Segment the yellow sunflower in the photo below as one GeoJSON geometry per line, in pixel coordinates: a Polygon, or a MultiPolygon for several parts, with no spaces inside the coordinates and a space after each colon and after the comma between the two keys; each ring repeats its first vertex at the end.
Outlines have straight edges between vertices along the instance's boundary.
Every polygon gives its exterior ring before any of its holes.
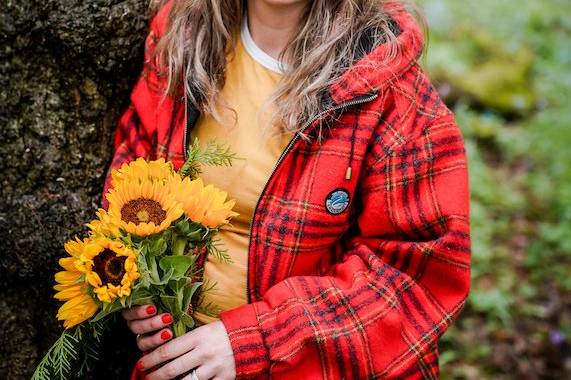
{"type": "Polygon", "coordinates": [[[210,228],[215,228],[228,223],[230,218],[238,215],[238,213],[231,211],[235,204],[234,200],[226,201],[227,193],[217,188],[210,184],[206,186],[200,178],[191,181],[188,177],[183,180],[178,180],[176,194],[177,200],[182,203],[184,212],[189,219],[210,228]]]}
{"type": "Polygon", "coordinates": [[[111,216],[103,209],[99,209],[96,214],[98,218],[85,225],[91,230],[92,235],[103,235],[117,237],[121,235],[119,227],[113,223],[111,216]]]}
{"type": "Polygon", "coordinates": [[[146,179],[152,182],[157,181],[167,182],[171,180],[176,173],[171,162],[167,162],[162,158],[152,161],[147,161],[142,158],[138,158],[135,160],[124,164],[118,169],[112,171],[112,178],[111,187],[114,187],[124,182],[134,181],[138,181],[142,178],[146,179]]]}
{"type": "Polygon", "coordinates": [[[70,256],[59,260],[59,264],[65,269],[55,274],[55,279],[58,284],[53,287],[57,292],[54,297],[61,301],[66,301],[60,308],[57,315],[57,319],[64,321],[64,327],[68,329],[88,319],[96,313],[98,309],[98,305],[87,293],[88,288],[82,273],[79,268],[81,264],[80,258],[87,241],[76,240],[68,241],[65,245],[65,250],[70,256]]]}
{"type": "Polygon", "coordinates": [[[146,236],[158,233],[166,229],[183,214],[182,205],[175,199],[172,187],[173,179],[179,176],[172,171],[172,166],[161,160],[149,162],[139,159],[124,167],[114,173],[115,177],[113,187],[106,195],[109,205],[110,222],[132,234],[140,236],[146,236]]]}
{"type": "Polygon", "coordinates": [[[86,281],[93,287],[93,291],[102,302],[112,302],[116,299],[130,295],[134,283],[140,276],[137,266],[137,260],[135,252],[120,242],[109,239],[105,237],[98,237],[93,239],[86,245],[80,258],[80,263],[77,268],[86,275],[86,281]]]}

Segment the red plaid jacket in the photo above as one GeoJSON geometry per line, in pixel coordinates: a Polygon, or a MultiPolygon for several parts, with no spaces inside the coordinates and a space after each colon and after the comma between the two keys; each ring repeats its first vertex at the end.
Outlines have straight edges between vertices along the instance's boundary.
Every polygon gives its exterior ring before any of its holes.
{"type": "MultiPolygon", "coordinates": [[[[463,138],[452,113],[443,103],[417,63],[423,44],[422,33],[407,12],[395,11],[393,15],[400,53],[387,66],[380,63],[389,48],[383,44],[370,51],[340,77],[324,99],[324,114],[302,131],[310,140],[295,136],[282,156],[261,195],[252,220],[248,267],[249,303],[221,315],[233,348],[238,377],[289,379],[438,379],[437,341],[458,314],[468,294],[470,281],[470,256],[469,201],[466,158],[463,138]]],[[[162,103],[160,94],[165,82],[151,57],[152,50],[164,30],[169,8],[168,4],[154,17],[146,44],[145,68],[132,92],[131,105],[118,123],[112,168],[140,156],[151,158],[164,157],[180,167],[184,158],[184,143],[199,113],[190,106],[185,112],[184,102],[167,97],[162,103]]]]}

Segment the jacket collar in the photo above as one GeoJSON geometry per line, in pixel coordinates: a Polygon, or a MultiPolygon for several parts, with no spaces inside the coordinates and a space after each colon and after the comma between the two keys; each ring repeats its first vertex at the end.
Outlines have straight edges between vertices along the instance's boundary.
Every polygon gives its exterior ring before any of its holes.
{"type": "Polygon", "coordinates": [[[365,46],[366,53],[346,70],[330,87],[328,92],[324,97],[325,102],[333,106],[345,103],[354,99],[369,95],[389,86],[392,81],[400,76],[418,60],[424,50],[424,38],[419,26],[409,12],[405,10],[403,6],[391,1],[388,10],[392,20],[390,27],[396,36],[396,54],[393,59],[386,63],[386,58],[390,53],[391,46],[387,43],[383,43],[371,50],[372,41],[366,37],[361,43],[365,46]]]}

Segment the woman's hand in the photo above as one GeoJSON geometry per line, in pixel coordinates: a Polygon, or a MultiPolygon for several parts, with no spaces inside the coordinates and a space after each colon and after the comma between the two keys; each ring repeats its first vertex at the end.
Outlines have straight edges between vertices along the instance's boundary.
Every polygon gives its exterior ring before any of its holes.
{"type": "Polygon", "coordinates": [[[122,314],[130,330],[137,335],[137,345],[141,351],[146,351],[154,349],[172,338],[173,334],[171,330],[166,327],[172,323],[173,319],[169,313],[165,313],[156,315],[158,309],[153,305],[146,305],[142,306],[135,306],[131,308],[123,310],[122,314]]]}
{"type": "Polygon", "coordinates": [[[159,368],[146,374],[145,379],[152,380],[172,379],[180,375],[188,374],[182,380],[192,380],[190,372],[196,368],[196,377],[200,380],[214,379],[221,380],[232,380],[236,377],[234,356],[226,330],[222,322],[217,321],[198,328],[159,347],[146,355],[136,365],[141,370],[153,370],[155,366],[163,365],[159,368]]]}

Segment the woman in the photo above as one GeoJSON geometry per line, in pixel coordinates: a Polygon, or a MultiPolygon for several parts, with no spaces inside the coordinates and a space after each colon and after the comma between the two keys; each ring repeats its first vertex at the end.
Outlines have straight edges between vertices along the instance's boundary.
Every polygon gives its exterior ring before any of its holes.
{"type": "Polygon", "coordinates": [[[218,283],[210,299],[221,308],[220,321],[196,314],[205,325],[173,340],[170,314],[158,314],[155,305],[135,307],[123,313],[144,354],[132,378],[165,379],[301,378],[306,379],[438,378],[437,341],[461,310],[469,289],[470,267],[469,200],[464,140],[452,116],[416,62],[423,50],[422,32],[399,2],[378,0],[188,0],[167,2],[153,19],[147,40],[145,68],[131,95],[132,103],[118,124],[112,168],[139,156],[150,158],[164,157],[181,166],[189,140],[197,137],[202,141],[213,137],[229,146],[240,158],[232,168],[204,168],[204,179],[224,189],[236,200],[240,216],[220,234],[230,256],[230,264],[210,259],[205,263],[205,277],[218,283]]]}

